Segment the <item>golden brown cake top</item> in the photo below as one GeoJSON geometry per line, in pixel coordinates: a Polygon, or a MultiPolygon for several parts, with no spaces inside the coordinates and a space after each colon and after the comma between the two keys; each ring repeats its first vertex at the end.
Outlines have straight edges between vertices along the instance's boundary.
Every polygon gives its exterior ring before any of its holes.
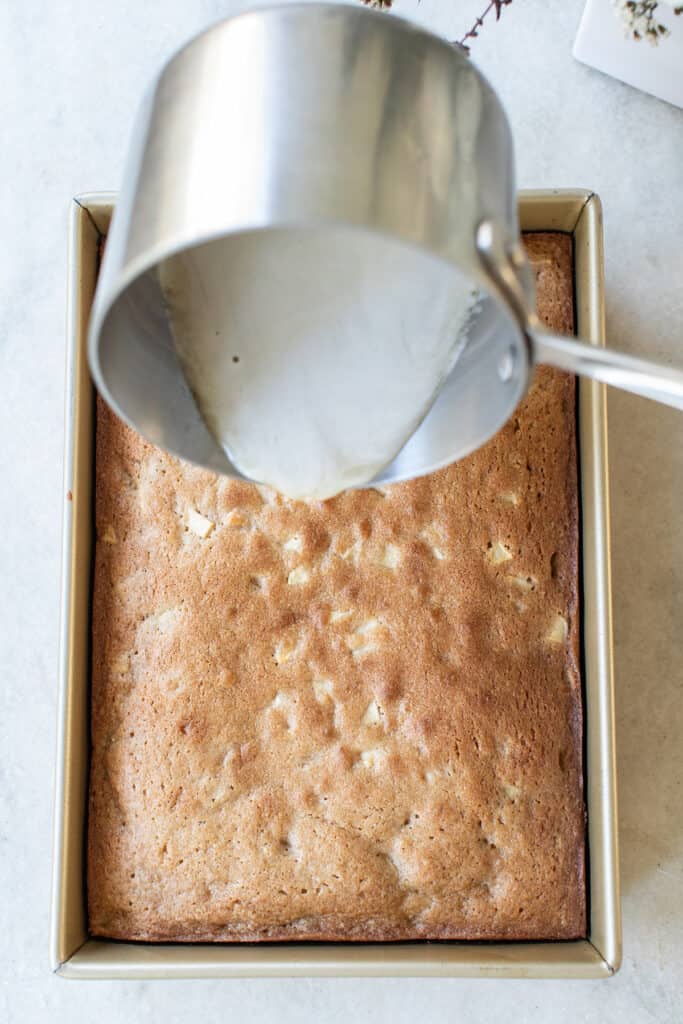
{"type": "MultiPolygon", "coordinates": [[[[301,503],[194,468],[148,445],[98,403],[91,772],[88,879],[91,932],[118,938],[216,940],[283,938],[563,938],[585,934],[584,860],[577,585],[577,496],[573,380],[544,369],[513,419],[483,450],[436,474],[390,488],[351,492],[327,502],[301,503]]],[[[527,241],[539,269],[539,312],[553,328],[572,330],[571,239],[545,235],[527,241]]]]}

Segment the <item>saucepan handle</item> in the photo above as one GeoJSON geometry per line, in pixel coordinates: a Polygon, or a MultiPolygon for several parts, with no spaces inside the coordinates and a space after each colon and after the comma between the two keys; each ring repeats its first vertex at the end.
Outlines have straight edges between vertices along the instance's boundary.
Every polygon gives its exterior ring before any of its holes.
{"type": "Polygon", "coordinates": [[[634,357],[614,350],[590,345],[572,338],[555,335],[532,327],[528,332],[534,361],[587,377],[679,409],[683,411],[683,374],[681,370],[634,357]]]}

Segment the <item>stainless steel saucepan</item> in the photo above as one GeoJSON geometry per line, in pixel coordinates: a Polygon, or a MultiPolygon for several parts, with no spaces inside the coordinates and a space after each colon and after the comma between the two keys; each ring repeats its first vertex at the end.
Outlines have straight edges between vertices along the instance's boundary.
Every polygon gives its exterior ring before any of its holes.
{"type": "Polygon", "coordinates": [[[230,247],[248,232],[350,227],[374,245],[409,246],[418,258],[427,254],[467,275],[484,295],[468,334],[469,341],[420,425],[394,460],[374,479],[384,482],[420,475],[465,455],[491,437],[508,418],[528,388],[534,363],[546,363],[683,408],[683,373],[545,332],[534,317],[531,274],[519,237],[512,141],[506,115],[496,94],[468,57],[441,39],[400,19],[358,7],[310,4],[256,10],[220,23],[193,40],[168,62],[144,99],[135,127],[123,183],[109,236],[90,329],[90,362],[97,385],[114,410],[150,440],[187,459],[228,475],[241,475],[209,431],[190,392],[176,354],[159,283],[158,266],[171,255],[221,239],[228,273],[230,247]]]}

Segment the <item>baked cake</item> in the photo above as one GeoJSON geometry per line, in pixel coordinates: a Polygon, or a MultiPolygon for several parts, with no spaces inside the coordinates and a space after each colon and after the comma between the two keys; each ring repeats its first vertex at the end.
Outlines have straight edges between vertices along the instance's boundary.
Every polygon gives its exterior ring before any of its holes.
{"type": "MultiPolygon", "coordinates": [[[[90,933],[119,939],[197,941],[463,939],[569,939],[586,935],[584,872],[585,816],[582,793],[582,715],[579,658],[577,470],[574,379],[543,367],[527,397],[505,428],[485,447],[460,463],[414,482],[344,494],[327,502],[291,502],[265,489],[213,475],[165,454],[125,427],[100,400],[97,408],[95,567],[92,624],[92,745],[88,853],[90,933]]],[[[557,331],[573,331],[571,238],[558,234],[533,234],[525,239],[537,272],[539,316],[557,331]]]]}

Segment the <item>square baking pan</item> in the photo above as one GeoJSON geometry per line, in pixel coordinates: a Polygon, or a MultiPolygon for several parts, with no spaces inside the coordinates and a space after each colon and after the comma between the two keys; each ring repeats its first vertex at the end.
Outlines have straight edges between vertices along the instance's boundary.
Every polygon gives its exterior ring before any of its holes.
{"type": "MultiPolygon", "coordinates": [[[[94,389],[87,366],[86,337],[101,248],[111,218],[115,195],[85,195],[73,200],[70,222],[61,645],[50,957],[54,972],[69,978],[133,978],[297,976],[390,976],[607,977],[619,969],[621,949],[617,840],[606,420],[605,386],[582,379],[578,388],[582,577],[582,643],[585,707],[585,790],[588,814],[588,939],[576,941],[518,942],[279,943],[246,945],[129,943],[90,938],[87,928],[85,845],[89,750],[89,667],[91,574],[93,551],[94,389]]],[[[588,191],[529,191],[519,195],[522,231],[562,231],[573,235],[576,320],[579,335],[596,345],[604,344],[602,218],[600,200],[588,191]]]]}

